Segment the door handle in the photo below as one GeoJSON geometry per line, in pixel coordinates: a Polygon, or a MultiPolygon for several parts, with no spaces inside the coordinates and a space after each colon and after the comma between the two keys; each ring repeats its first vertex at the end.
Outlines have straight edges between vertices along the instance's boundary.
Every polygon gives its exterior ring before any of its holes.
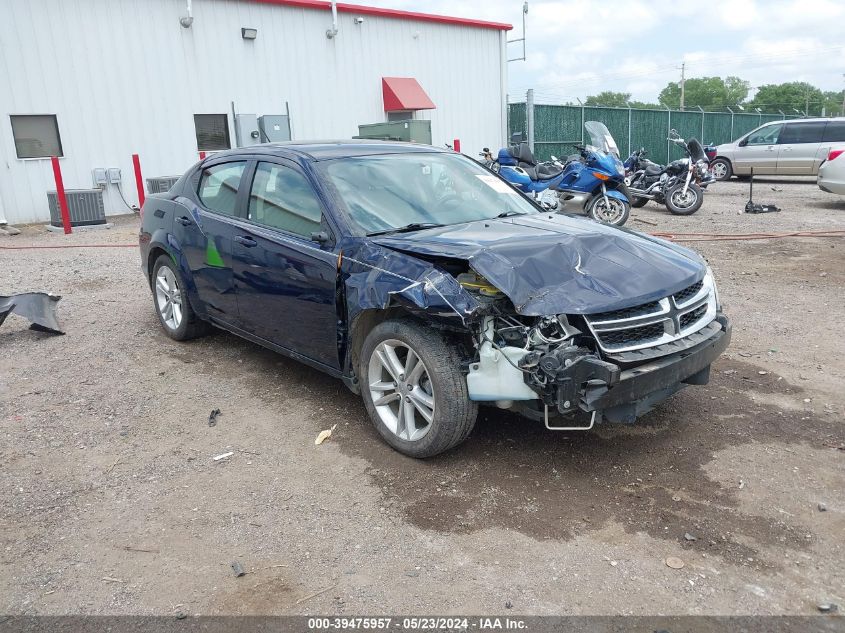
{"type": "Polygon", "coordinates": [[[782,149],[782,151],[790,151],[792,150],[791,146],[784,146],[782,149]]]}
{"type": "Polygon", "coordinates": [[[234,241],[244,246],[249,248],[257,246],[257,241],[247,236],[235,236],[234,241]]]}
{"type": "Polygon", "coordinates": [[[189,226],[193,223],[192,222],[188,217],[184,216],[181,216],[175,219],[180,224],[184,226],[189,226]]]}

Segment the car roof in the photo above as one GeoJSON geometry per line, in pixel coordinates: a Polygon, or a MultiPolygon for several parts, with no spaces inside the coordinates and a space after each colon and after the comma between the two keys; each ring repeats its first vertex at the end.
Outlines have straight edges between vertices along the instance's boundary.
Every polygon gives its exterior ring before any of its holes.
{"type": "Polygon", "coordinates": [[[782,119],[763,123],[760,127],[772,124],[781,123],[791,123],[818,122],[845,121],[845,117],[810,117],[806,118],[782,119]]]}
{"type": "Polygon", "coordinates": [[[214,153],[214,157],[224,156],[255,155],[270,155],[289,156],[293,154],[311,160],[316,161],[372,155],[435,152],[447,152],[448,150],[428,145],[416,143],[392,141],[384,141],[365,139],[354,139],[350,140],[336,140],[294,141],[261,144],[214,153]]]}

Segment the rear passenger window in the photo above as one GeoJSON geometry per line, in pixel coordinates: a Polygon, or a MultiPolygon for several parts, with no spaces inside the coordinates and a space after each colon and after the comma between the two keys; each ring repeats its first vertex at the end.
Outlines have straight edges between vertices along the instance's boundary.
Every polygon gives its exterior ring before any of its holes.
{"type": "Polygon", "coordinates": [[[243,162],[234,162],[215,165],[204,170],[201,177],[198,194],[200,200],[204,206],[211,210],[228,215],[236,215],[237,195],[241,179],[247,163],[243,162]]]}
{"type": "Polygon", "coordinates": [[[845,120],[829,121],[823,135],[823,142],[845,142],[845,120]]]}
{"type": "Polygon", "coordinates": [[[822,136],[825,126],[825,122],[799,122],[794,123],[787,123],[779,139],[779,144],[791,144],[818,143],[822,141],[822,136]]]}
{"type": "Polygon", "coordinates": [[[249,219],[260,224],[299,235],[310,239],[311,233],[321,231],[321,207],[315,192],[306,177],[295,169],[282,165],[262,162],[257,166],[249,200],[249,219]]]}

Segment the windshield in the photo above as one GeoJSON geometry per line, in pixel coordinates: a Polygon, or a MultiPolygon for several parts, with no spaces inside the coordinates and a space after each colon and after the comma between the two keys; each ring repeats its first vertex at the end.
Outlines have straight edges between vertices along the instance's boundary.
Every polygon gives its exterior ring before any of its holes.
{"type": "Polygon", "coordinates": [[[372,234],[400,229],[452,224],[538,212],[537,208],[501,179],[472,160],[457,154],[441,152],[367,156],[326,161],[321,168],[336,189],[346,208],[346,212],[359,234],[372,234]]]}
{"type": "Polygon", "coordinates": [[[591,138],[591,146],[595,149],[607,153],[612,154],[619,157],[619,150],[608,128],[602,123],[595,121],[587,121],[584,125],[591,138]]]}
{"type": "Polygon", "coordinates": [[[706,154],[700,142],[697,139],[693,138],[687,142],[687,148],[690,154],[691,159],[695,162],[702,160],[707,160],[706,154]]]}

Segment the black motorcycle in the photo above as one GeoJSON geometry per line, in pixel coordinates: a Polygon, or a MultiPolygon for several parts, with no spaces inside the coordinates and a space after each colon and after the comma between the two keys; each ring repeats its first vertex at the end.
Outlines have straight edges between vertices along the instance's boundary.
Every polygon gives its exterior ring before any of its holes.
{"type": "Polygon", "coordinates": [[[698,140],[693,138],[686,142],[673,129],[668,140],[683,149],[687,157],[673,161],[664,167],[647,159],[645,150],[641,148],[631,154],[624,164],[626,171],[626,183],[630,191],[632,207],[642,207],[650,200],[665,205],[672,214],[681,215],[692,215],[702,206],[704,190],[714,179],[708,170],[709,164],[704,149],[698,140]]]}

